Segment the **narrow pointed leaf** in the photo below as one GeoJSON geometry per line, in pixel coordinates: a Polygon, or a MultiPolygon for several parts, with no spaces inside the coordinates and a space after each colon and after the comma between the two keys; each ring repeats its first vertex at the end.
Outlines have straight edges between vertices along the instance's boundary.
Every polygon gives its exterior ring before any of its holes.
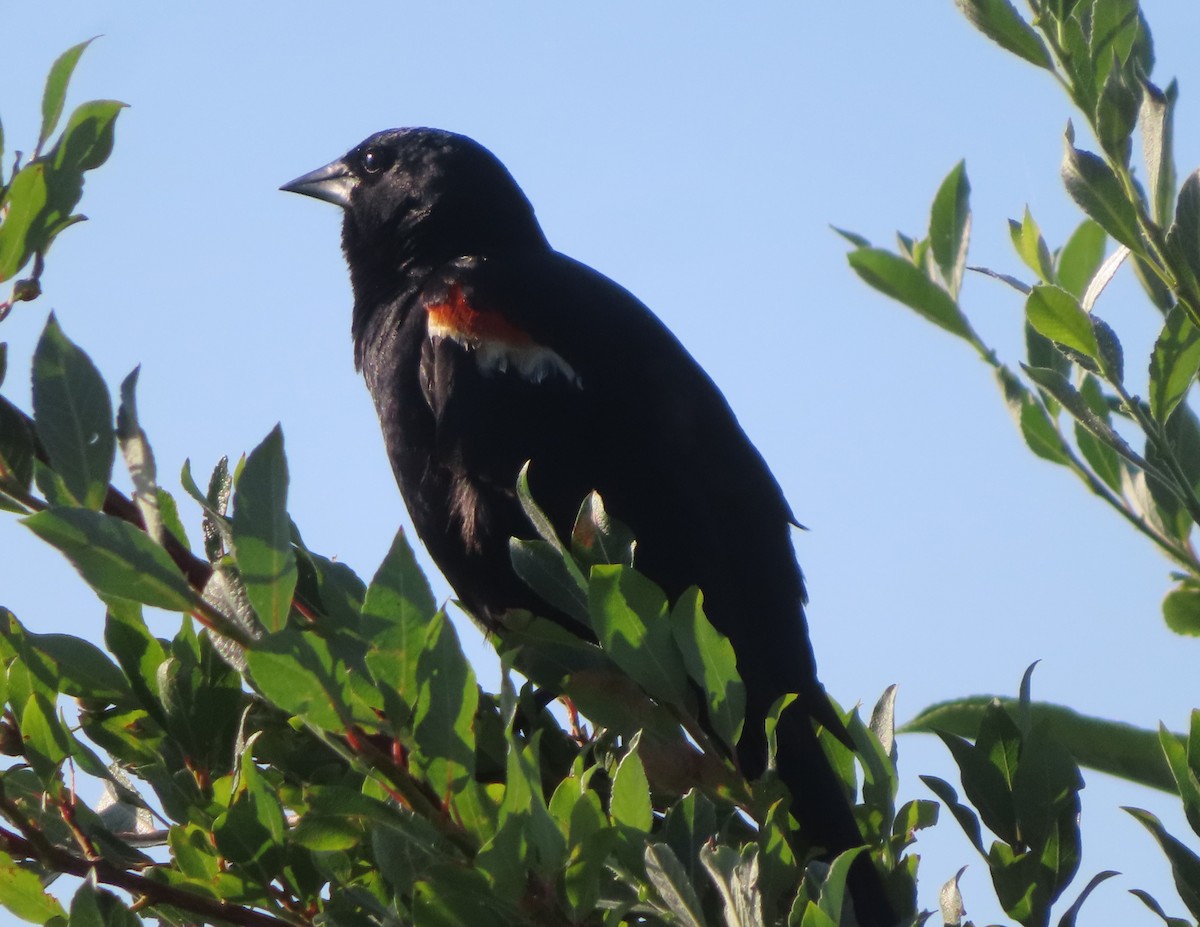
{"type": "Polygon", "coordinates": [[[37,535],[63,552],[97,594],[128,599],[168,610],[190,612],[193,606],[192,593],[185,579],[163,549],[152,541],[141,531],[124,521],[101,513],[72,508],[51,508],[24,519],[23,523],[37,535]]]}
{"type": "Polygon", "coordinates": [[[35,250],[36,225],[38,218],[45,206],[48,194],[44,164],[37,162],[27,165],[16,174],[0,204],[8,209],[0,224],[0,282],[10,279],[24,266],[35,250]]]}
{"type": "Polygon", "coordinates": [[[1168,832],[1157,817],[1141,809],[1126,807],[1125,810],[1146,827],[1156,839],[1170,863],[1177,891],[1194,919],[1200,919],[1200,858],[1184,844],[1168,832]]]}
{"type": "Polygon", "coordinates": [[[929,233],[930,246],[935,260],[951,294],[957,294],[960,290],[968,250],[971,222],[969,202],[970,188],[965,169],[965,162],[960,161],[945,178],[936,195],[931,210],[929,233]]]}
{"type": "Polygon", "coordinates": [[[252,451],[237,482],[232,528],[234,549],[240,574],[254,610],[269,632],[280,630],[286,623],[297,579],[297,568],[291,544],[291,529],[287,511],[288,473],[281,428],[277,425],[262,443],[252,451]]]}
{"type": "Polygon", "coordinates": [[[1176,182],[1173,156],[1174,134],[1173,122],[1175,104],[1178,96],[1178,83],[1173,80],[1164,91],[1148,81],[1143,84],[1143,94],[1139,119],[1148,184],[1148,196],[1154,220],[1164,227],[1170,223],[1176,182]]]}
{"type": "Polygon", "coordinates": [[[1182,308],[1176,307],[1168,315],[1154,347],[1150,361],[1149,401],[1151,414],[1157,421],[1165,423],[1186,394],[1200,369],[1200,331],[1182,308]]]}
{"type": "Polygon", "coordinates": [[[1027,205],[1021,222],[1009,220],[1010,234],[1014,247],[1023,262],[1045,283],[1053,283],[1054,273],[1050,251],[1027,205]]]}
{"type": "Polygon", "coordinates": [[[1058,284],[1065,290],[1080,300],[1089,284],[1103,262],[1107,236],[1103,228],[1091,218],[1082,221],[1059,253],[1055,271],[1058,284]]]}
{"type": "Polygon", "coordinates": [[[1017,10],[1009,0],[956,0],[956,5],[972,24],[989,38],[1010,52],[1039,67],[1053,70],[1053,61],[1049,52],[1033,27],[1022,18],[1017,10]]]}
{"type": "Polygon", "coordinates": [[[680,927],[706,927],[703,909],[691,878],[669,845],[661,843],[647,844],[644,859],[647,875],[662,901],[671,912],[680,927]]]}
{"type": "Polygon", "coordinates": [[[717,735],[728,747],[733,748],[740,737],[745,715],[745,687],[737,672],[736,654],[731,643],[708,622],[703,611],[703,597],[699,589],[692,587],[680,597],[671,613],[671,624],[674,639],[682,655],[687,673],[707,694],[707,716],[717,735]]]}
{"type": "Polygon", "coordinates": [[[81,56],[93,39],[89,39],[72,47],[60,55],[52,66],[47,78],[43,94],[42,109],[42,121],[37,146],[39,151],[53,133],[60,119],[71,76],[81,56]]]}
{"type": "Polygon", "coordinates": [[[1037,385],[1043,388],[1086,428],[1115,451],[1140,469],[1145,470],[1148,466],[1145,460],[1132,449],[1125,440],[1106,423],[1092,412],[1085,399],[1065,377],[1056,371],[1043,368],[1028,367],[1023,365],[1023,369],[1037,385]]]}
{"type": "Polygon", "coordinates": [[[1100,225],[1115,239],[1130,248],[1135,254],[1144,255],[1144,248],[1138,228],[1136,212],[1118,178],[1101,158],[1095,154],[1075,148],[1068,140],[1061,170],[1062,179],[1069,194],[1086,214],[1100,225]]]}
{"type": "Polygon", "coordinates": [[[855,272],[874,288],[913,309],[932,323],[961,338],[976,344],[977,338],[954,298],[945,290],[932,281],[922,270],[909,261],[882,249],[864,248],[849,253],[848,259],[855,272]]]}

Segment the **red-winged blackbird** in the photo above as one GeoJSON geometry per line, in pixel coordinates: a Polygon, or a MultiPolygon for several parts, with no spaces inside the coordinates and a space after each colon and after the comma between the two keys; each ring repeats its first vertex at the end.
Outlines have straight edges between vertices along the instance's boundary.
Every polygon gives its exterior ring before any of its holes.
{"type": "MultiPolygon", "coordinates": [[[[561,619],[513,573],[508,539],[536,536],[514,493],[519,469],[530,460],[530,491],[565,539],[584,496],[598,489],[608,511],[631,528],[638,541],[635,565],[674,598],[694,584],[702,588],[708,619],[732,641],[747,692],[747,716],[738,751],[742,769],[753,778],[765,766],[764,720],[774,700],[789,692],[800,695],[778,727],[778,768],[808,839],[834,854],[863,843],[849,806],[815,736],[812,720],[842,730],[816,674],[803,608],[806,594],[789,535],[797,523],[777,483],[712,380],[645,305],[610,279],[551,249],[525,196],[503,165],[483,147],[461,135],[424,128],[390,130],[373,135],[343,157],[282,187],[334,203],[345,210],[342,241],[354,293],[352,330],[356,361],[373,396],[393,470],[417,532],[464,604],[482,623],[496,628],[514,606],[561,619]]],[[[895,922],[870,862],[861,856],[850,877],[857,914],[864,925],[895,922]]]]}

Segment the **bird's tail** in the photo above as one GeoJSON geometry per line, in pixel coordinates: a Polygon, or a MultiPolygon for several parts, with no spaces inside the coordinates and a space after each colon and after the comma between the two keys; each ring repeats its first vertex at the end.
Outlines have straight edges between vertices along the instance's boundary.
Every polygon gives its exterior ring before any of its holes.
{"type": "MultiPolygon", "coordinates": [[[[800,823],[807,843],[823,847],[831,857],[863,845],[864,841],[840,780],[823,751],[811,721],[802,704],[794,703],[780,715],[777,731],[776,765],[778,774],[792,796],[792,814],[800,823]]],[[[895,927],[897,922],[882,879],[865,852],[857,857],[851,867],[847,884],[857,922],[864,927],[895,927]]]]}

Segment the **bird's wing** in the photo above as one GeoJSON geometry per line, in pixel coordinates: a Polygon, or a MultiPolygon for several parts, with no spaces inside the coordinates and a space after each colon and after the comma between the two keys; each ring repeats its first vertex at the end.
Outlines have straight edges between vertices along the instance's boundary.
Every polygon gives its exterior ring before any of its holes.
{"type": "Polygon", "coordinates": [[[637,565],[675,597],[691,584],[703,587],[710,619],[738,648],[743,676],[758,675],[751,688],[766,701],[790,690],[811,696],[816,708],[825,698],[815,690],[815,668],[802,612],[803,584],[789,539],[793,515],[766,464],[741,429],[720,391],[665,326],[636,298],[604,276],[564,256],[551,252],[461,259],[443,270],[422,292],[429,337],[422,355],[422,389],[437,422],[437,453],[445,466],[461,468],[481,491],[510,489],[517,469],[529,459],[532,493],[565,536],[584,494],[597,488],[614,516],[628,523],[640,541],[637,565]]]}

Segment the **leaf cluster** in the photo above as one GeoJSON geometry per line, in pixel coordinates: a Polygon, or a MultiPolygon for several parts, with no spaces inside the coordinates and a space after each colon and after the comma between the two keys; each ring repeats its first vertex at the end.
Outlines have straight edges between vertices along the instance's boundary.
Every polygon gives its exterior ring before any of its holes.
{"type": "MultiPolygon", "coordinates": [[[[1178,182],[1173,159],[1173,123],[1178,85],[1157,86],[1151,79],[1155,56],[1151,31],[1137,0],[1028,0],[1033,19],[1025,19],[1008,0],[956,0],[971,24],[1007,51],[1049,73],[1068,96],[1096,143],[1094,152],[1079,146],[1074,125],[1066,125],[1060,179],[1085,217],[1062,247],[1051,249],[1029,209],[1009,224],[1013,247],[1025,269],[1026,279],[967,264],[971,219],[965,164],[953,167],[934,197],[925,237],[898,236],[898,249],[876,248],[857,233],[840,232],[853,246],[848,263],[869,284],[970,345],[992,369],[1002,396],[1030,452],[1069,471],[1170,559],[1177,570],[1161,611],[1169,627],[1181,634],[1200,634],[1200,566],[1193,543],[1200,514],[1200,421],[1189,401],[1200,363],[1200,170],[1178,182]],[[1015,366],[1006,365],[972,327],[961,296],[967,269],[1003,281],[1022,296],[1025,357],[1015,366]],[[1144,396],[1130,384],[1121,340],[1097,309],[1109,283],[1124,264],[1131,267],[1152,308],[1158,335],[1145,367],[1144,396]],[[1135,167],[1134,132],[1141,140],[1140,165],[1135,167]]],[[[1194,829],[1197,821],[1193,740],[1163,731],[1159,735],[1027,700],[1028,676],[1019,703],[977,696],[929,708],[905,728],[942,735],[962,773],[963,788],[978,813],[964,806],[948,783],[926,778],[986,859],[1004,910],[1021,923],[1047,923],[1049,908],[1078,867],[1078,762],[1179,794],[1194,829]],[[979,821],[999,838],[985,850],[979,821]]],[[[1131,809],[1163,847],[1193,918],[1200,879],[1194,856],[1149,814],[1131,809]]],[[[1083,898],[1110,873],[1099,874],[1062,919],[1072,923],[1083,898]]],[[[1134,892],[1168,923],[1177,923],[1147,894],[1134,892]]]]}
{"type": "MultiPolygon", "coordinates": [[[[371,581],[307,548],[287,512],[288,467],[279,427],[232,469],[222,460],[202,492],[186,464],[180,482],[204,512],[204,561],[192,554],[172,496],[158,482],[153,452],[136,416],[136,370],[123,382],[116,416],[99,371],[51,315],[34,354],[32,418],[0,398],[10,428],[0,441],[0,494],[29,530],[66,555],[103,603],[105,652],[77,637],[31,634],[7,611],[0,629],[0,740],[13,762],[0,778],[0,904],[41,924],[75,916],[79,894],[68,913],[23,874],[92,873],[85,898],[126,922],[132,911],[181,924],[195,918],[263,927],[285,923],[548,924],[751,924],[840,922],[851,853],[828,868],[808,867],[783,788],[772,776],[751,785],[738,771],[733,749],[744,723],[745,696],[731,646],[704,618],[702,594],[694,588],[674,603],[631,566],[636,541],[593,494],[583,501],[571,536],[558,538],[521,477],[517,493],[541,537],[511,543],[514,567],[539,593],[579,622],[573,630],[531,614],[518,616],[494,639],[506,673],[499,693],[480,688],[444,606],[438,605],[402,531],[371,581]],[[170,641],[153,636],[144,618],[147,607],[181,614],[179,631],[170,641]],[[81,774],[104,783],[105,802],[89,807],[73,785],[81,774]],[[128,500],[110,484],[119,452],[135,489],[128,500]],[[565,719],[547,708],[559,696],[570,706],[565,719]],[[133,909],[101,885],[132,897],[133,909]]],[[[929,801],[895,809],[897,778],[891,758],[855,714],[846,722],[864,756],[862,816],[871,847],[903,910],[915,906],[915,857],[904,855],[916,831],[937,816],[929,801]]],[[[851,795],[858,786],[853,754],[831,737],[829,745],[851,795]]]]}
{"type": "Polygon", "coordinates": [[[102,165],[112,153],[116,118],[125,104],[111,100],[94,100],[81,104],[72,112],[58,138],[50,143],[63,113],[68,87],[77,63],[91,40],[68,49],[55,61],[45,83],[40,131],[31,158],[23,164],[21,151],[15,153],[10,171],[4,172],[4,132],[0,125],[0,283],[13,278],[33,259],[33,274],[16,282],[11,297],[0,304],[0,320],[6,315],[14,303],[38,297],[44,256],[58,234],[87,217],[75,212],[83,191],[84,173],[102,165]]]}

